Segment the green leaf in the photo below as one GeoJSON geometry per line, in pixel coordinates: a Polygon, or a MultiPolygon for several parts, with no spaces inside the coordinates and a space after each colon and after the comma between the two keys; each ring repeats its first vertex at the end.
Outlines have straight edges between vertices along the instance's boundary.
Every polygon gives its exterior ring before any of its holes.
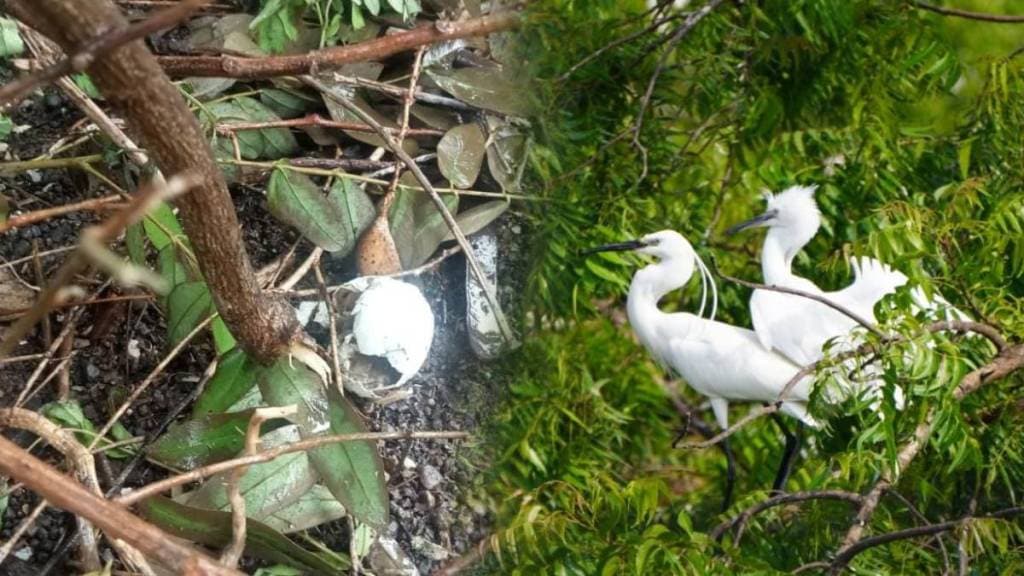
{"type": "Polygon", "coordinates": [[[259,98],[261,103],[281,118],[286,119],[299,117],[318,104],[316,100],[295,91],[275,88],[268,88],[260,91],[259,98]]]}
{"type": "Polygon", "coordinates": [[[218,356],[222,356],[236,347],[236,341],[222,318],[219,316],[211,322],[211,331],[213,336],[215,349],[218,356]]]}
{"type": "Polygon", "coordinates": [[[183,339],[212,312],[212,300],[210,292],[204,282],[186,282],[175,287],[169,294],[167,298],[167,320],[168,332],[167,345],[172,348],[183,339]]]}
{"type": "Polygon", "coordinates": [[[170,288],[171,289],[189,281],[187,269],[179,257],[178,245],[174,244],[169,244],[158,252],[158,262],[160,274],[170,288]]]}
{"type": "Polygon", "coordinates": [[[7,115],[0,114],[0,140],[4,140],[9,136],[13,129],[13,123],[7,115]]]}
{"type": "MultiPolygon", "coordinates": [[[[314,486],[318,477],[303,452],[295,452],[280,456],[271,461],[250,465],[239,485],[239,491],[246,503],[246,516],[263,521],[267,515],[289,507],[314,486]]],[[[231,507],[227,490],[230,471],[210,478],[197,489],[174,500],[187,505],[206,509],[229,511],[231,507]]],[[[298,441],[298,433],[295,427],[279,429],[262,437],[260,442],[267,447],[277,446],[284,443],[298,441]]],[[[278,423],[286,423],[281,418],[278,423]]]]}
{"type": "MultiPolygon", "coordinates": [[[[456,215],[456,221],[464,235],[468,236],[481,230],[502,215],[509,208],[509,202],[502,200],[495,200],[483,203],[468,209],[456,215]]],[[[454,234],[449,230],[442,241],[449,241],[455,239],[454,234]]]]}
{"type": "Polygon", "coordinates": [[[278,168],[272,174],[267,189],[268,209],[275,217],[299,230],[302,235],[328,252],[346,254],[354,248],[356,241],[372,220],[373,207],[369,200],[358,186],[336,182],[329,195],[325,196],[317,185],[306,175],[278,168]]]}
{"type": "MultiPolygon", "coordinates": [[[[162,496],[156,496],[140,502],[137,507],[144,518],[176,536],[214,548],[224,547],[230,542],[232,534],[231,513],[207,510],[182,505],[162,496]]],[[[279,532],[258,521],[251,520],[247,521],[245,552],[268,562],[285,564],[313,574],[332,576],[345,572],[350,566],[345,562],[339,562],[335,558],[318,555],[301,548],[279,532]]]]}
{"type": "MultiPolygon", "coordinates": [[[[258,383],[264,398],[269,405],[281,406],[298,405],[298,412],[295,418],[303,438],[314,437],[325,433],[340,434],[365,432],[367,428],[354,409],[332,387],[329,391],[318,375],[301,363],[288,358],[284,358],[259,372],[258,383]]],[[[331,492],[355,519],[381,530],[387,525],[389,507],[383,466],[374,442],[360,441],[330,444],[308,451],[310,460],[331,492]]]]}
{"type": "Polygon", "coordinates": [[[131,261],[135,264],[141,266],[145,266],[146,262],[145,235],[142,222],[138,222],[131,225],[126,229],[125,238],[126,247],[131,261]]]}
{"type": "MultiPolygon", "coordinates": [[[[72,400],[50,402],[39,409],[40,413],[55,423],[65,428],[71,429],[82,444],[88,446],[95,439],[97,430],[93,423],[86,417],[77,401],[72,400]]],[[[122,459],[132,456],[135,452],[122,448],[116,448],[106,451],[109,458],[122,459]]],[[[117,430],[111,429],[111,435],[117,440],[124,440],[131,437],[130,433],[122,427],[117,430]]],[[[110,440],[103,439],[97,444],[101,447],[110,444],[110,440]]]]}
{"type": "Polygon", "coordinates": [[[215,372],[205,388],[198,398],[192,413],[194,417],[199,417],[204,415],[225,412],[239,400],[256,385],[256,376],[258,364],[250,360],[242,349],[235,348],[225,353],[220,358],[215,372]]]}
{"type": "Polygon", "coordinates": [[[179,222],[168,204],[160,201],[142,221],[146,235],[158,252],[174,242],[187,243],[187,240],[179,222]]]}
{"type": "MultiPolygon", "coordinates": [[[[253,410],[246,410],[238,412],[206,415],[183,422],[172,424],[168,431],[147,449],[147,453],[150,458],[167,466],[183,470],[190,470],[204,465],[234,457],[244,448],[244,438],[253,410]]],[[[285,425],[286,421],[278,419],[264,422],[260,432],[268,432],[285,425]]]]}
{"type": "Polygon", "coordinates": [[[476,122],[457,126],[449,130],[442,138],[437,146],[438,164],[441,173],[457,188],[470,188],[479,176],[485,153],[485,135],[476,122]]]}
{"type": "MultiPolygon", "coordinates": [[[[448,233],[449,229],[440,212],[426,193],[419,190],[402,187],[398,189],[389,214],[390,229],[404,269],[413,268],[425,262],[436,249],[448,233]]],[[[450,212],[455,213],[458,208],[459,198],[455,195],[443,195],[442,199],[450,212]]],[[[400,181],[406,184],[414,184],[411,175],[405,174],[400,181]]]]}
{"type": "Polygon", "coordinates": [[[314,486],[289,505],[260,519],[273,528],[285,534],[305,530],[343,517],[347,514],[344,507],[325,486],[319,484],[314,486]]]}
{"type": "Polygon", "coordinates": [[[84,72],[79,74],[75,74],[72,78],[75,84],[92,99],[100,100],[104,100],[103,96],[95,85],[90,76],[84,72]]]}
{"type": "Polygon", "coordinates": [[[529,116],[532,108],[526,95],[530,92],[524,82],[513,78],[506,71],[498,68],[468,67],[442,71],[427,70],[428,75],[443,89],[462,101],[481,108],[515,116],[529,116]]]}
{"type": "Polygon", "coordinates": [[[5,477],[0,476],[0,530],[3,526],[3,521],[9,502],[9,490],[7,480],[5,477]]]}
{"type": "Polygon", "coordinates": [[[14,20],[7,18],[0,18],[0,58],[8,58],[19,55],[24,51],[24,45],[18,29],[17,24],[14,20]]]}
{"type": "MultiPolygon", "coordinates": [[[[269,108],[252,97],[238,97],[232,99],[208,103],[199,114],[208,132],[213,132],[213,124],[250,123],[277,121],[281,118],[269,108]]],[[[264,159],[276,159],[292,155],[298,150],[298,144],[293,134],[286,128],[263,128],[256,130],[240,130],[235,133],[238,140],[241,158],[249,160],[264,159]]]]}

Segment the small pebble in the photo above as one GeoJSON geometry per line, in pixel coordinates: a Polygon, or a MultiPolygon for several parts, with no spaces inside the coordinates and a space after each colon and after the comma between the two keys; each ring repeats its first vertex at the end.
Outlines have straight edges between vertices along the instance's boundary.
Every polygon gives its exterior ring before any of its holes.
{"type": "Polygon", "coordinates": [[[426,490],[431,490],[437,487],[443,481],[443,477],[439,471],[434,467],[428,464],[421,466],[420,473],[420,479],[423,486],[426,490]]]}

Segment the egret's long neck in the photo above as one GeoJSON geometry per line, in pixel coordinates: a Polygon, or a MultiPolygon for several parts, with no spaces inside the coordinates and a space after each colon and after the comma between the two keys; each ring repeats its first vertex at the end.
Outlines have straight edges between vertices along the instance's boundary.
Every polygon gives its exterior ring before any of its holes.
{"type": "Polygon", "coordinates": [[[761,259],[764,282],[770,285],[785,285],[792,276],[791,268],[793,259],[803,246],[795,246],[793,242],[787,240],[782,230],[775,228],[771,228],[766,235],[762,250],[761,259]]]}
{"type": "Polygon", "coordinates": [[[672,259],[665,259],[656,264],[650,265],[638,271],[634,276],[631,283],[627,303],[627,311],[631,325],[642,341],[649,348],[657,340],[656,334],[658,319],[666,315],[657,305],[666,294],[685,285],[692,275],[693,266],[677,262],[672,259]]]}

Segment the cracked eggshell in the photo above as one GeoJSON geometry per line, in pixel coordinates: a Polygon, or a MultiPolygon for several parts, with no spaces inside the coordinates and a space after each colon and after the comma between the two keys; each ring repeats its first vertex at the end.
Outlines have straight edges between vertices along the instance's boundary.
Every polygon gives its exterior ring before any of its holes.
{"type": "Polygon", "coordinates": [[[364,355],[384,357],[401,376],[393,386],[401,386],[419,371],[428,356],[434,332],[434,316],[429,304],[417,286],[390,278],[382,277],[370,279],[366,288],[355,303],[352,313],[353,321],[352,335],[359,352],[364,355]]]}

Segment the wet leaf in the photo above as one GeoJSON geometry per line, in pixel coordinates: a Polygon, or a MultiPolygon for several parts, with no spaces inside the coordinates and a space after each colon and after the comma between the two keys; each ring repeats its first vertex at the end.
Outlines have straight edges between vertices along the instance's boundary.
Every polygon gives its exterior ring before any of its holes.
{"type": "Polygon", "coordinates": [[[470,188],[478,177],[482,164],[485,152],[485,135],[476,123],[459,125],[451,129],[443,136],[437,147],[438,163],[441,173],[457,188],[470,188]]]}
{"type": "Polygon", "coordinates": [[[8,18],[0,18],[0,58],[7,58],[21,54],[24,50],[24,45],[19,32],[16,22],[8,18]]]}
{"type": "Polygon", "coordinates": [[[248,393],[256,385],[256,374],[258,365],[249,359],[243,350],[236,348],[225,353],[218,361],[218,365],[214,374],[203,391],[198,398],[192,413],[194,417],[225,412],[248,393]]]}
{"type": "Polygon", "coordinates": [[[504,191],[513,191],[518,190],[523,167],[526,160],[527,148],[527,138],[519,129],[497,118],[488,117],[488,123],[491,141],[487,148],[487,158],[489,171],[499,183],[504,191]]]}
{"type": "Polygon", "coordinates": [[[276,88],[268,88],[261,91],[259,97],[261,102],[280,117],[286,119],[300,117],[317,104],[314,100],[298,92],[294,91],[276,88]]]}
{"type": "MultiPolygon", "coordinates": [[[[286,128],[264,128],[256,130],[240,130],[235,133],[239,144],[239,152],[242,158],[250,160],[263,159],[276,159],[292,155],[298,151],[298,144],[293,134],[286,128]]],[[[228,100],[208,103],[199,113],[206,130],[212,133],[214,124],[248,123],[278,121],[280,117],[257,100],[250,97],[238,97],[228,100]]],[[[230,138],[220,137],[226,141],[230,144],[230,138]]]]}
{"type": "MultiPolygon", "coordinates": [[[[423,263],[433,254],[449,230],[440,212],[426,193],[422,191],[408,188],[399,188],[396,192],[396,197],[389,214],[391,232],[404,269],[410,269],[423,263]]],[[[457,212],[459,197],[454,195],[443,195],[442,199],[451,212],[457,212]]],[[[401,182],[408,185],[417,185],[411,175],[405,175],[401,182]]]]}
{"type": "Polygon", "coordinates": [[[267,188],[268,206],[271,213],[280,220],[298,229],[303,236],[327,251],[344,255],[351,251],[360,235],[369,225],[374,215],[372,203],[358,185],[342,179],[335,182],[329,195],[325,196],[314,182],[303,174],[278,169],[273,172],[267,188]]]}
{"type": "MultiPolygon", "coordinates": [[[[64,428],[73,430],[75,436],[83,445],[87,446],[92,443],[96,436],[97,430],[93,423],[86,417],[77,401],[73,400],[51,402],[41,407],[39,412],[53,422],[64,428]]],[[[124,448],[114,448],[105,452],[110,458],[123,459],[131,456],[135,453],[124,448]]],[[[123,426],[116,432],[111,428],[111,436],[118,440],[123,440],[131,436],[123,426]]],[[[99,442],[97,446],[102,447],[112,442],[104,439],[99,442]]]]}
{"type": "Polygon", "coordinates": [[[173,347],[183,339],[208,316],[212,309],[212,300],[209,290],[204,282],[186,282],[175,287],[168,295],[167,302],[168,347],[173,347]]]}
{"type": "Polygon", "coordinates": [[[285,534],[305,530],[343,517],[347,514],[344,507],[325,486],[319,484],[314,486],[289,505],[262,518],[267,525],[285,534]]]}
{"type": "MultiPolygon", "coordinates": [[[[468,236],[480,231],[503,214],[509,208],[509,202],[502,200],[495,200],[482,203],[457,214],[455,218],[460,228],[464,235],[468,236]]],[[[442,241],[448,241],[456,239],[450,229],[442,241]]]]}
{"type": "MultiPolygon", "coordinates": [[[[239,485],[239,491],[245,500],[247,517],[262,520],[269,514],[289,507],[305,493],[309,491],[317,481],[317,476],[303,451],[283,455],[273,460],[249,466],[239,485]]],[[[201,487],[175,500],[187,505],[213,510],[231,511],[227,488],[231,472],[210,477],[201,487]]],[[[260,443],[267,448],[299,440],[298,431],[293,425],[264,435],[260,443]]],[[[240,451],[232,456],[241,455],[240,451]]]]}
{"type": "MultiPolygon", "coordinates": [[[[232,540],[231,513],[207,510],[182,505],[162,496],[156,496],[140,502],[137,507],[144,518],[176,536],[215,548],[226,546],[232,540]]],[[[258,521],[250,519],[247,523],[245,552],[268,562],[286,564],[317,575],[331,576],[345,572],[349,567],[347,562],[341,562],[335,557],[320,556],[301,548],[279,532],[258,521]]]]}
{"type": "Polygon", "coordinates": [[[472,105],[502,113],[517,116],[526,116],[530,114],[530,107],[526,97],[527,91],[522,82],[516,81],[500,68],[461,68],[442,71],[428,69],[427,74],[443,89],[459,99],[472,105]]]}
{"type": "MultiPolygon", "coordinates": [[[[258,378],[260,390],[268,404],[278,406],[298,405],[296,419],[303,439],[326,434],[362,433],[367,430],[364,423],[345,398],[325,386],[318,375],[300,362],[284,358],[263,369],[258,378]]],[[[330,444],[311,450],[307,453],[311,462],[331,492],[355,519],[382,530],[388,523],[388,498],[383,467],[374,442],[357,441],[330,444]]]]}
{"type": "MultiPolygon", "coordinates": [[[[147,449],[148,456],[164,465],[183,470],[190,470],[204,465],[234,457],[244,448],[244,436],[253,410],[246,410],[238,412],[210,414],[179,423],[172,424],[166,433],[147,449]]],[[[265,433],[286,425],[287,421],[280,419],[263,422],[261,432],[265,433]]]]}
{"type": "MultiPolygon", "coordinates": [[[[397,129],[398,125],[394,120],[378,112],[367,102],[346,86],[338,84],[334,84],[339,92],[353,94],[348,100],[379,123],[382,127],[397,129]]],[[[360,118],[328,95],[324,94],[323,99],[330,115],[335,121],[362,123],[360,118]]],[[[375,133],[344,130],[345,134],[358,141],[377,147],[387,147],[385,141],[375,133]]],[[[402,143],[402,147],[409,155],[415,155],[419,149],[418,143],[414,139],[408,138],[402,143]]],[[[329,86],[333,84],[325,81],[329,86]]]]}
{"type": "Polygon", "coordinates": [[[348,254],[361,236],[372,223],[376,215],[376,209],[371,199],[358,183],[350,179],[344,178],[336,178],[328,195],[329,202],[340,207],[344,224],[338,228],[339,234],[345,236],[346,247],[341,250],[337,251],[336,255],[341,256],[348,254]]]}

